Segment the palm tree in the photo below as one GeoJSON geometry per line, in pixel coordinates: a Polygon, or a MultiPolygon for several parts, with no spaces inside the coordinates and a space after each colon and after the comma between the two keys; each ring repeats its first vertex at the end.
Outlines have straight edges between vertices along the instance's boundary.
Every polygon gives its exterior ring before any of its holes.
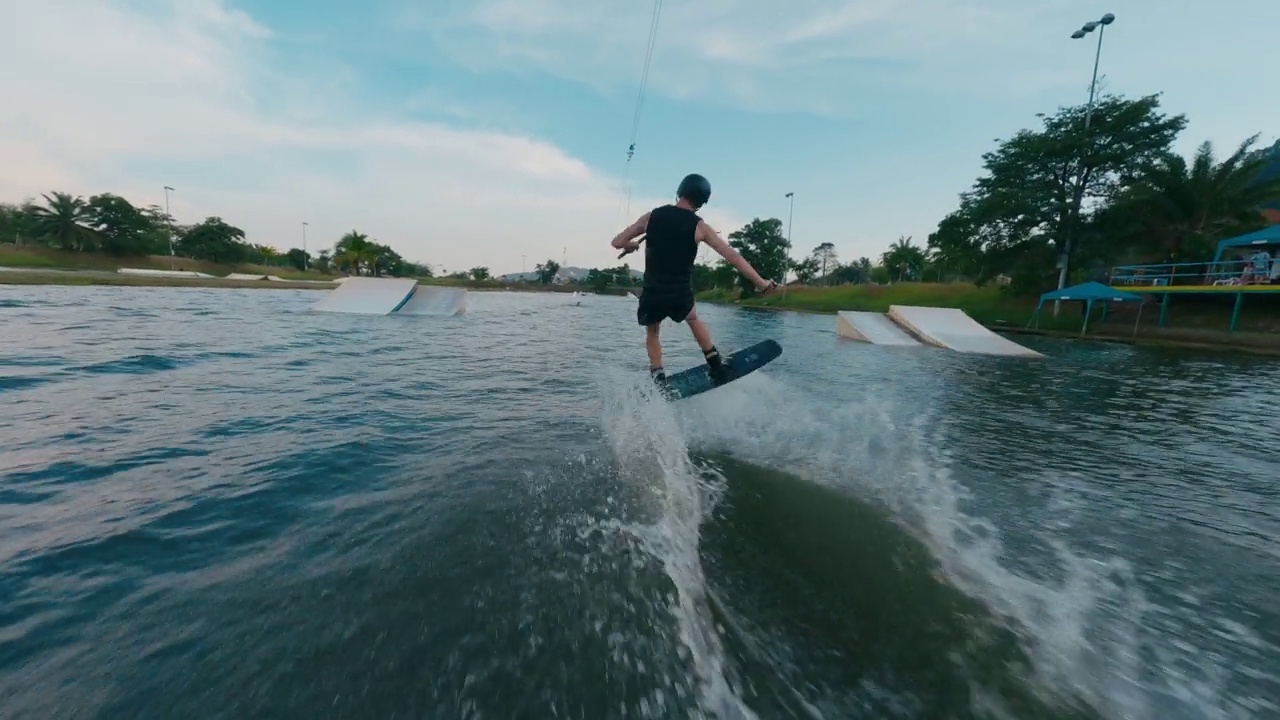
{"type": "Polygon", "coordinates": [[[378,253],[376,248],[366,235],[353,230],[341,238],[335,246],[334,250],[333,263],[340,268],[360,274],[363,267],[373,268],[378,258],[378,253]]]}
{"type": "Polygon", "coordinates": [[[904,237],[900,236],[882,256],[881,263],[886,269],[897,273],[896,277],[898,281],[907,278],[918,277],[925,263],[925,255],[923,250],[912,243],[910,236],[904,237]]]}
{"type": "Polygon", "coordinates": [[[254,246],[254,249],[259,256],[264,265],[269,266],[278,265],[282,256],[280,252],[272,246],[258,244],[254,246]]]}
{"type": "Polygon", "coordinates": [[[68,193],[56,191],[51,194],[44,194],[45,205],[32,205],[30,212],[34,219],[32,230],[39,236],[54,242],[63,250],[90,250],[96,243],[97,234],[88,226],[91,222],[89,204],[79,196],[73,197],[68,193]]]}
{"type": "Polygon", "coordinates": [[[1259,136],[1255,135],[1241,143],[1229,157],[1217,163],[1211,142],[1206,141],[1199,146],[1190,164],[1180,156],[1171,154],[1165,158],[1144,178],[1144,182],[1128,197],[1121,201],[1123,208],[1137,215],[1142,226],[1170,260],[1205,254],[1210,242],[1221,237],[1251,231],[1265,222],[1261,213],[1262,207],[1280,200],[1280,177],[1260,179],[1260,174],[1268,162],[1267,154],[1252,149],[1259,136]]]}

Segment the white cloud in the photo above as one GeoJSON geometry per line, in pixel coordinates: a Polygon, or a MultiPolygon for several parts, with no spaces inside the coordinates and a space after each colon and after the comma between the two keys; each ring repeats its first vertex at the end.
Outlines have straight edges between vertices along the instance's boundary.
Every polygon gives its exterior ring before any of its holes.
{"type": "MultiPolygon", "coordinates": [[[[334,93],[324,80],[288,75],[274,61],[271,30],[216,0],[185,0],[140,8],[98,0],[2,1],[18,19],[15,42],[0,44],[0,66],[21,70],[0,75],[0,96],[18,100],[0,115],[0,197],[11,202],[57,189],[85,195],[114,191],[140,204],[163,204],[163,185],[176,186],[171,207],[181,223],[215,214],[245,229],[251,240],[286,248],[301,245],[301,222],[306,219],[309,250],[331,245],[345,231],[356,227],[411,258],[455,270],[486,264],[496,273],[519,269],[522,254],[530,265],[550,257],[559,260],[565,247],[572,265],[609,265],[615,257],[607,242],[626,222],[614,182],[553,145],[531,138],[360,114],[348,98],[334,93]]],[[[662,200],[637,197],[634,208],[662,200]]],[[[729,220],[712,212],[710,220],[729,220]]]]}
{"type": "MultiPolygon", "coordinates": [[[[861,110],[856,86],[936,88],[955,83],[973,86],[973,92],[1007,93],[1042,88],[1043,71],[1019,77],[1025,70],[997,60],[1002,53],[1036,46],[1037,40],[1028,33],[1044,8],[1003,0],[957,3],[950,0],[793,0],[783,3],[768,0],[706,0],[696,3],[663,3],[650,80],[651,90],[680,99],[699,98],[755,111],[788,110],[852,116],[861,110]],[[981,86],[983,76],[1000,79],[1000,88],[981,86]]],[[[391,21],[417,38],[426,33],[457,61],[475,70],[545,71],[600,89],[633,91],[639,80],[652,16],[653,2],[580,2],[576,0],[477,0],[460,9],[412,0],[401,0],[391,21]]]]}

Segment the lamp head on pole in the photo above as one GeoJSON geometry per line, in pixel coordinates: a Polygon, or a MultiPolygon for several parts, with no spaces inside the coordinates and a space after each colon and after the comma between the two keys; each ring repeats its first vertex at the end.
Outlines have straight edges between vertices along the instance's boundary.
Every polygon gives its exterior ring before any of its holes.
{"type": "Polygon", "coordinates": [[[788,198],[792,198],[794,194],[793,192],[788,192],[784,197],[788,198]]]}
{"type": "Polygon", "coordinates": [[[1100,26],[1104,26],[1112,24],[1116,18],[1113,13],[1107,13],[1099,19],[1095,21],[1090,21],[1086,23],[1078,30],[1070,36],[1074,39],[1080,39],[1084,37],[1100,26]]]}

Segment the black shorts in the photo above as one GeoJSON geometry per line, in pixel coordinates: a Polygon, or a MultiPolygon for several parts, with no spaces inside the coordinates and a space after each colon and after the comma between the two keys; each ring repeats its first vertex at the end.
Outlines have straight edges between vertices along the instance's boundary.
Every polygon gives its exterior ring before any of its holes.
{"type": "Polygon", "coordinates": [[[638,324],[645,326],[656,324],[668,318],[677,323],[682,323],[694,309],[694,298],[692,293],[669,294],[647,291],[642,293],[638,303],[637,312],[637,318],[638,324]]]}

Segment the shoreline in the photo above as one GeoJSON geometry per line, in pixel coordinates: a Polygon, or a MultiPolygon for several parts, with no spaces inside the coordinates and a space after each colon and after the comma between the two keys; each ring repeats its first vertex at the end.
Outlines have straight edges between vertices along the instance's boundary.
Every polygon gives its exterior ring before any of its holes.
{"type": "MultiPolygon", "coordinates": [[[[131,275],[101,270],[41,268],[37,269],[0,267],[0,285],[27,286],[81,286],[150,287],[180,287],[226,289],[302,289],[330,292],[341,285],[331,280],[317,279],[246,280],[240,279],[131,275]]],[[[600,294],[588,286],[527,283],[508,283],[492,280],[477,281],[436,278],[414,278],[418,284],[436,287],[456,287],[478,292],[522,291],[564,293],[589,292],[593,294],[623,296],[632,288],[612,287],[600,294]]]]}
{"type": "MultiPolygon", "coordinates": [[[[992,332],[1047,337],[1063,340],[1175,349],[1236,353],[1267,357],[1280,357],[1280,333],[1244,333],[1245,342],[1240,340],[1241,333],[1181,327],[1152,328],[1143,326],[1135,337],[1132,333],[1132,324],[1123,332],[1125,326],[1094,323],[1087,334],[1082,336],[1078,330],[1027,327],[1006,322],[989,322],[973,317],[975,321],[992,332]]],[[[756,311],[787,312],[835,317],[839,311],[816,308],[792,307],[776,303],[784,298],[778,296],[770,299],[776,304],[766,304],[757,302],[727,301],[706,297],[698,297],[698,302],[756,311]]],[[[848,307],[850,311],[864,310],[880,313],[879,309],[848,307]]],[[[955,305],[938,305],[942,307],[955,307],[955,305]]]]}
{"type": "MultiPolygon", "coordinates": [[[[1087,335],[1080,336],[1078,329],[1032,328],[1006,321],[984,321],[960,302],[946,302],[939,297],[930,303],[940,307],[958,307],[992,332],[1049,337],[1066,340],[1245,354],[1280,358],[1280,333],[1245,333],[1182,327],[1143,327],[1135,337],[1130,326],[1095,324],[1087,335]]],[[[146,288],[163,287],[224,289],[261,289],[331,291],[339,285],[323,280],[230,280],[223,278],[191,278],[126,275],[104,270],[37,268],[4,268],[0,273],[0,285],[45,286],[104,286],[146,288]]],[[[477,292],[596,292],[590,288],[582,286],[418,278],[418,284],[441,287],[458,287],[477,292]]],[[[771,296],[767,302],[734,300],[701,293],[698,302],[755,311],[782,312],[835,316],[838,311],[823,307],[806,307],[789,304],[785,295],[771,296]]],[[[850,301],[846,310],[884,311],[865,302],[850,301]]],[[[600,295],[624,296],[632,288],[612,287],[600,295]]],[[[1010,308],[1004,315],[1017,316],[1018,310],[1010,308]]]]}

